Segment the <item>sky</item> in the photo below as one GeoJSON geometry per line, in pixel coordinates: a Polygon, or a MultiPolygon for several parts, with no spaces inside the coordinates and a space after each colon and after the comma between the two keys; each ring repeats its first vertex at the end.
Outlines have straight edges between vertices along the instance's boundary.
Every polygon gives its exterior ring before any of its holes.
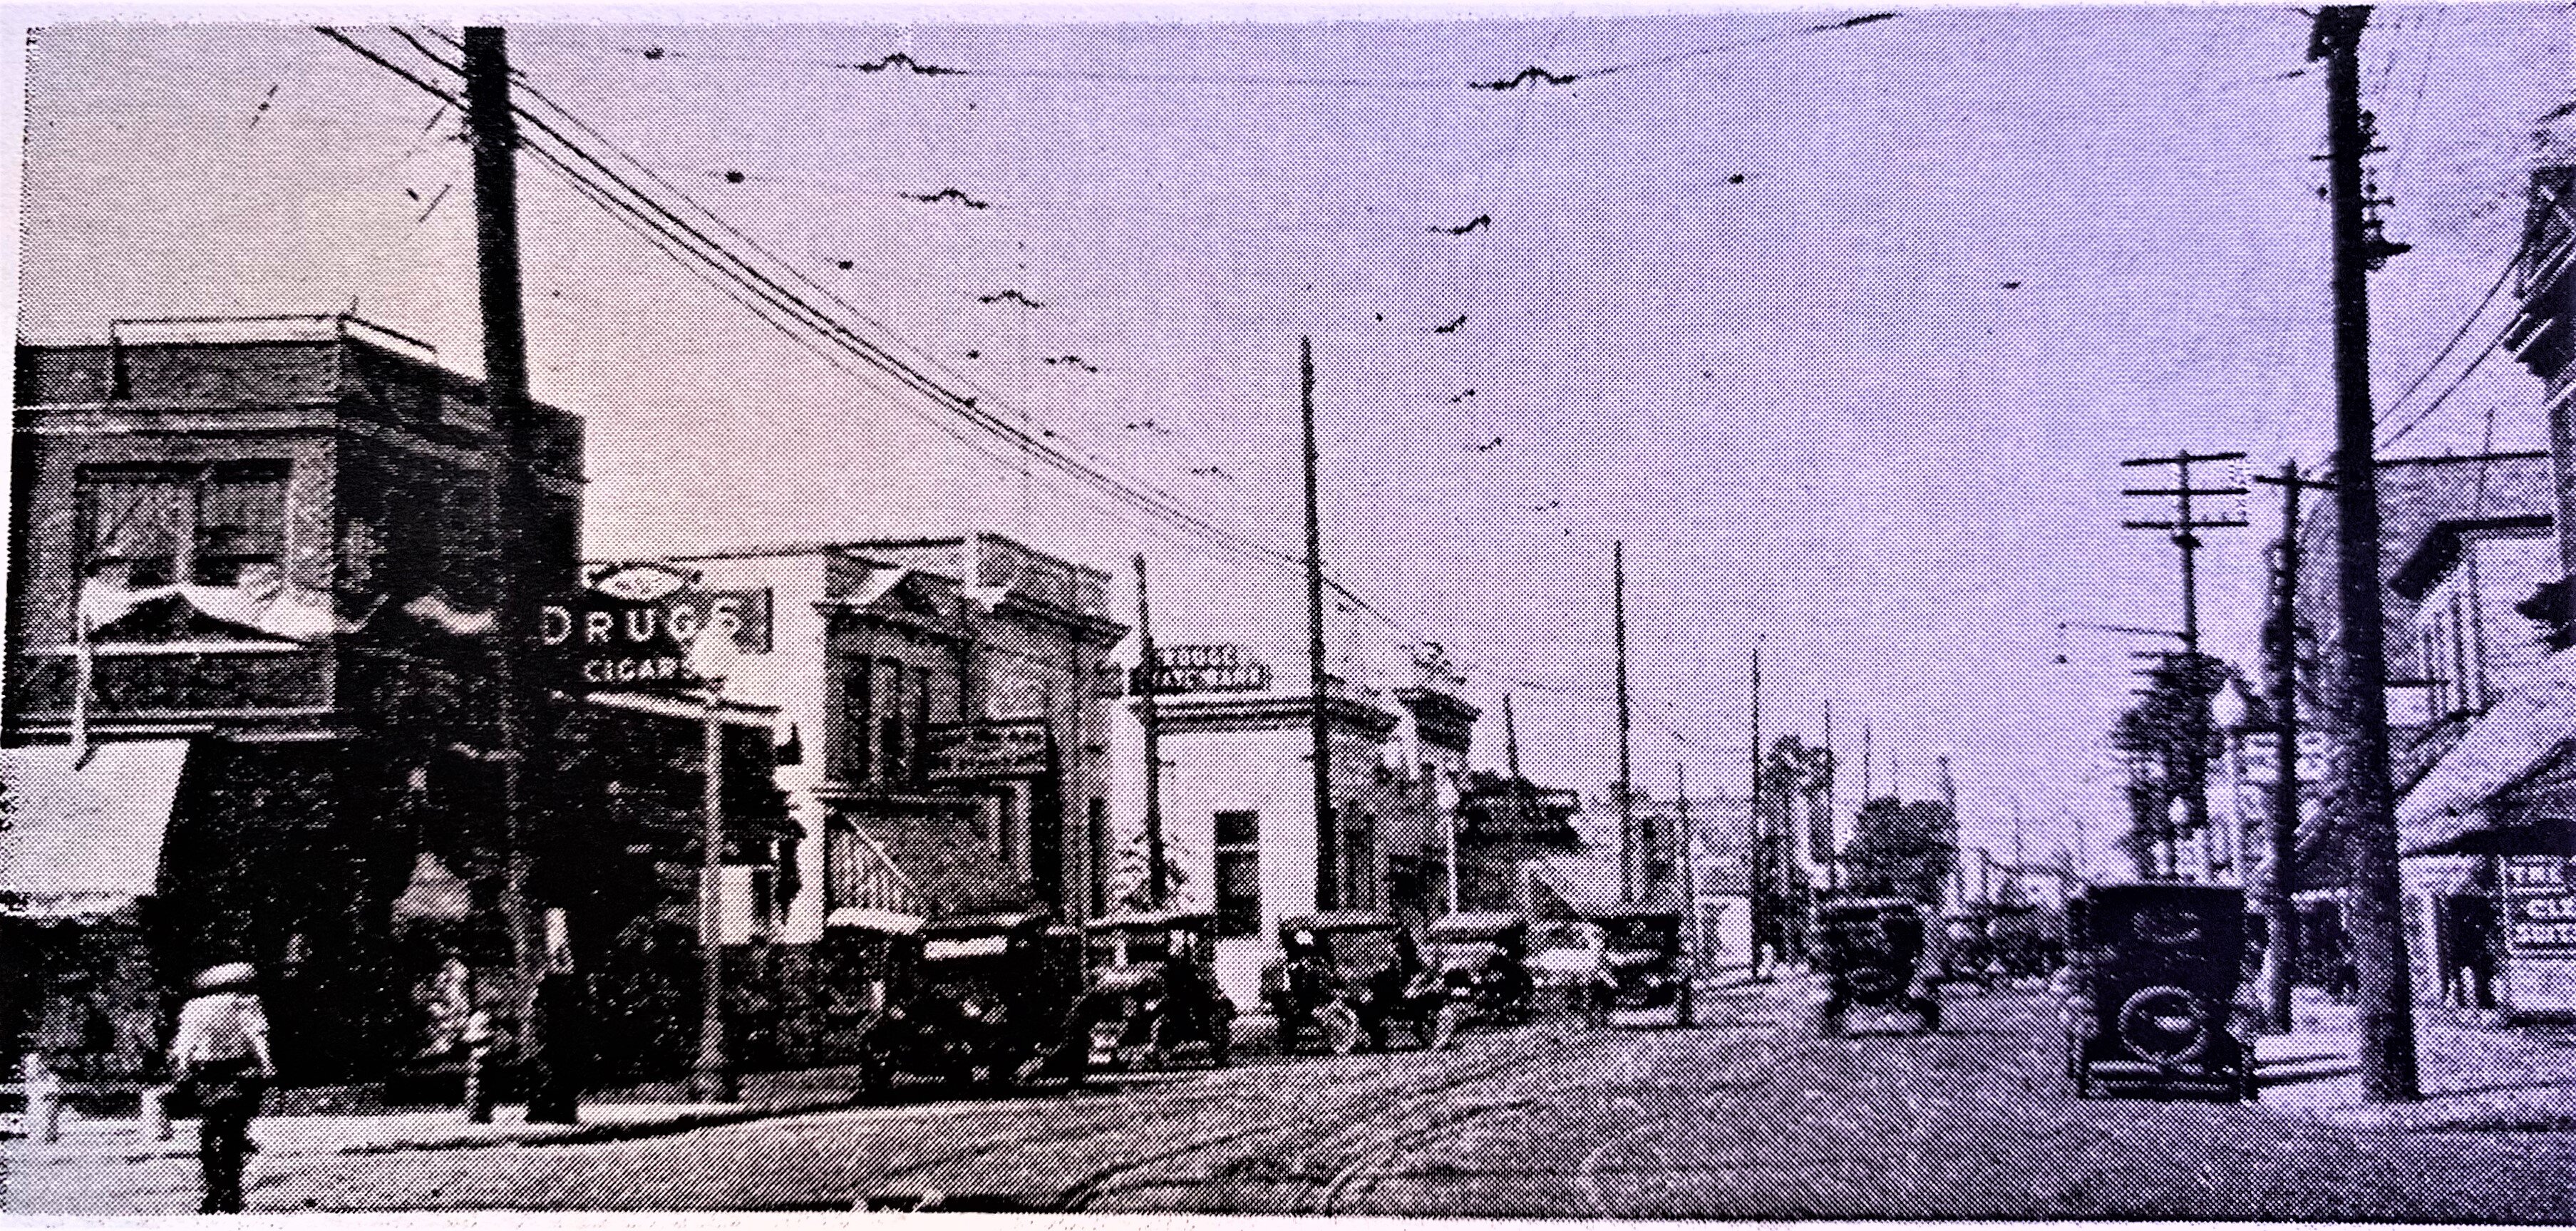
{"type": "MultiPolygon", "coordinates": [[[[2103,741],[2144,641],[2081,624],[2179,626],[2175,549],[2120,522],[2160,515],[2122,459],[2196,448],[2323,465],[2331,441],[2321,73],[2305,61],[2308,20],[2293,8],[1926,9],[1843,29],[1863,9],[1407,20],[512,28],[513,63],[614,164],[619,150],[722,220],[737,256],[791,268],[847,303],[853,328],[935,363],[957,388],[1271,552],[1301,552],[1297,348],[1313,340],[1327,565],[1375,610],[1332,613],[1336,654],[1373,657],[1418,638],[1444,642],[1486,710],[1478,761],[1500,763],[1500,697],[1512,693],[1531,775],[1593,790],[1615,778],[1610,544],[1625,542],[1639,790],[1743,790],[1752,650],[1762,646],[1764,729],[1821,739],[1826,704],[1855,789],[1864,724],[1879,755],[1874,780],[1926,795],[1936,755],[1952,758],[1969,843],[2006,852],[2017,800],[2035,858],[2078,837],[2105,869],[2121,812],[2103,741]],[[856,69],[898,51],[957,75],[856,69]],[[1486,91],[1530,65],[1578,80],[1486,91]]],[[[65,25],[30,40],[18,328],[27,340],[100,339],[113,318],[348,311],[432,342],[451,367],[479,371],[467,166],[452,110],[311,29],[65,25]]],[[[623,558],[769,542],[993,529],[1112,573],[1123,605],[1131,552],[1152,558],[1158,640],[1247,643],[1294,678],[1302,648],[1302,577],[1122,513],[963,427],[952,411],[824,363],[522,157],[525,286],[536,394],[588,419],[587,552],[623,558]]],[[[2393,402],[2465,320],[2474,348],[2502,327],[2502,306],[2472,318],[2518,241],[2537,121],[2572,93],[2564,9],[2477,4],[2379,10],[2362,51],[2390,235],[2416,245],[2373,279],[2376,388],[2393,402]]],[[[2501,355],[2433,405],[2474,350],[2463,349],[2385,417],[2391,455],[2541,446],[2537,384],[2501,355]]],[[[2210,647],[2247,662],[2277,508],[2267,489],[2201,556],[2210,647]]],[[[445,73],[388,28],[350,27],[351,38],[434,79],[445,73]]]]}

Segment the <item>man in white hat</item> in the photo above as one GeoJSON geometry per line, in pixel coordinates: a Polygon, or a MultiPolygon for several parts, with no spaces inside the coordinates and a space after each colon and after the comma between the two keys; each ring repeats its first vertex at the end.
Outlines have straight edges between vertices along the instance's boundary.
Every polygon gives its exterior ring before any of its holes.
{"type": "Polygon", "coordinates": [[[192,997],[183,1005],[169,1055],[174,1073],[194,1090],[200,1110],[200,1155],[206,1190],[200,1213],[237,1213],[243,1211],[243,1178],[250,1123],[260,1108],[267,1082],[275,1076],[264,1009],[254,990],[258,973],[249,963],[227,963],[208,967],[195,979],[192,997]]]}

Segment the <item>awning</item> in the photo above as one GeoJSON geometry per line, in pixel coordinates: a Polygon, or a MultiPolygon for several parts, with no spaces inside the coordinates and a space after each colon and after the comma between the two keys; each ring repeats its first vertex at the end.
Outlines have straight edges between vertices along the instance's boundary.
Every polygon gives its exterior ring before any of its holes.
{"type": "Polygon", "coordinates": [[[2399,803],[2397,815],[2403,850],[2427,850],[2443,847],[2469,831],[2486,825],[2479,806],[2538,769],[2561,744],[2576,736],[2576,650],[2554,654],[2540,669],[2509,687],[2399,803]]]}
{"type": "Polygon", "coordinates": [[[829,912],[825,921],[826,928],[856,928],[905,935],[919,931],[925,921],[918,916],[874,908],[842,907],[829,912]]]}
{"type": "Polygon", "coordinates": [[[6,831],[0,831],[0,888],[24,901],[6,908],[11,916],[54,919],[104,916],[155,892],[166,831],[191,743],[185,739],[97,743],[77,763],[72,747],[60,745],[0,749],[0,780],[11,799],[6,831]]]}

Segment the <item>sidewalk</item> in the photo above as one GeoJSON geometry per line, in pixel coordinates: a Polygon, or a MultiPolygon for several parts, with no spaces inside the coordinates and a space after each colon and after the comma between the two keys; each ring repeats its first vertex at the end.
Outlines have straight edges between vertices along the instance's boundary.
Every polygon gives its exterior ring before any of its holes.
{"type": "MultiPolygon", "coordinates": [[[[516,1104],[497,1107],[491,1124],[469,1124],[457,1107],[408,1109],[372,1114],[314,1114],[265,1116],[253,1123],[252,1135],[262,1155],[272,1158],[621,1140],[683,1132],[699,1128],[861,1105],[850,1092],[851,1069],[827,1068],[747,1075],[741,1079],[741,1099],[733,1103],[686,1102],[680,1086],[665,1084],[602,1092],[583,1101],[580,1124],[530,1124],[516,1104]]],[[[178,1121],[171,1141],[153,1140],[135,1119],[96,1119],[64,1112],[59,1142],[45,1143],[26,1136],[0,1144],[12,1168],[194,1157],[195,1121],[178,1121]]],[[[0,1128],[13,1137],[22,1131],[16,1116],[0,1117],[0,1128]]]]}
{"type": "Polygon", "coordinates": [[[2576,1128],[2576,1026],[2530,1024],[2506,1027],[2482,1024],[2457,1011],[2420,1003],[2416,1009],[2417,1049],[2421,1102],[2394,1104],[2370,1103],[2358,1064],[2359,1037],[2357,1008],[2331,1003],[2302,988],[2292,1034],[2261,1038],[2257,1048],[2263,1105],[2313,1116],[2341,1126],[2415,1132],[2540,1131],[2576,1128]]]}

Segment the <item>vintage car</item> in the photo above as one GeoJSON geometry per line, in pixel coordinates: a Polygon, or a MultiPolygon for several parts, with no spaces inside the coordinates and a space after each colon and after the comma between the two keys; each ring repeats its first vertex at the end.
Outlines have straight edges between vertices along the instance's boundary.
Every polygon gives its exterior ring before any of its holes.
{"type": "Polygon", "coordinates": [[[1094,1068],[1162,1069],[1193,1062],[1221,1069],[1228,1061],[1235,1005],[1219,990],[1213,968],[1215,917],[1209,913],[1168,911],[1111,915],[1085,925],[1091,982],[1076,1013],[1087,1036],[1089,1061],[1094,1068]]]}
{"type": "Polygon", "coordinates": [[[1427,935],[1429,967],[1439,980],[1445,1002],[1436,1013],[1432,1046],[1445,1049],[1462,1027],[1475,1022],[1517,1024],[1530,1020],[1534,1005],[1534,984],[1528,961],[1529,927],[1520,915],[1502,912],[1465,912],[1444,917],[1431,925],[1427,935]]]}
{"type": "Polygon", "coordinates": [[[1000,1088],[1022,1082],[1056,1078],[1079,1082],[1088,1056],[1088,1038],[1069,1028],[1081,978],[1080,931],[1055,924],[1047,913],[1027,912],[934,919],[923,926],[890,980],[885,1002],[858,1029],[857,1064],[863,1091],[883,1091],[901,1075],[1000,1088]]]}
{"type": "Polygon", "coordinates": [[[2231,887],[2163,882],[2092,886],[2068,903],[2069,962],[2060,987],[2067,1071],[2078,1092],[2197,1093],[2244,1099],[2255,1097],[2252,1009],[2237,1002],[2243,981],[2245,911],[2242,890],[2231,887]]]}
{"type": "Polygon", "coordinates": [[[1925,1032],[1939,1030],[1942,1006],[1925,963],[1928,919],[1922,905],[1908,898],[1828,894],[1816,907],[1813,1005],[1820,1037],[1842,1035],[1850,1012],[1857,1007],[1914,1017],[1925,1032]]]}
{"type": "Polygon", "coordinates": [[[1686,1027],[1694,1025],[1694,964],[1687,950],[1680,911],[1669,909],[1633,909],[1594,918],[1603,935],[1603,961],[1587,1006],[1587,1016],[1594,1025],[1659,1024],[1686,1027]],[[1650,1020],[1660,1015],[1662,1024],[1650,1020]]]}
{"type": "Polygon", "coordinates": [[[1285,1052],[1308,1046],[1336,1054],[1349,1054],[1365,1044],[1384,1050],[1394,1029],[1401,1026],[1427,1045],[1439,1007],[1447,1001],[1435,982],[1422,978],[1426,970],[1411,934],[1391,915],[1368,911],[1339,911],[1283,918],[1277,930],[1283,954],[1263,972],[1263,998],[1278,1021],[1279,1046],[1285,1052]]]}
{"type": "Polygon", "coordinates": [[[1581,1014],[1588,1011],[1588,999],[1597,977],[1606,968],[1601,931],[1596,924],[1579,920],[1554,920],[1534,925],[1531,965],[1539,999],[1544,1006],[1581,1014]]]}

